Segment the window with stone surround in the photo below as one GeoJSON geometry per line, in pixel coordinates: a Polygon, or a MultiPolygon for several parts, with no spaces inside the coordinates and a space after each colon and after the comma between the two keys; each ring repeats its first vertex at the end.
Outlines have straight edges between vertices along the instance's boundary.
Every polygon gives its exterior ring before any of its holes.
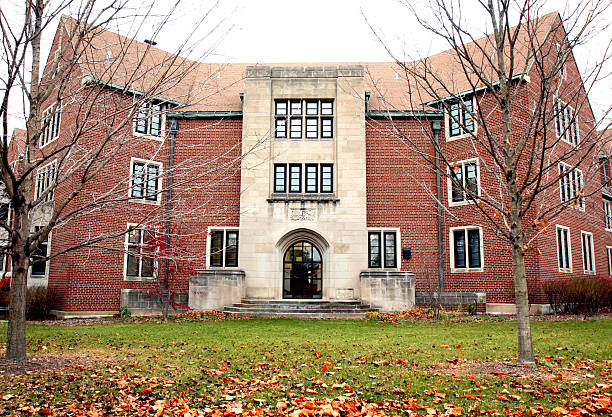
{"type": "Polygon", "coordinates": [[[483,251],[482,228],[478,226],[468,226],[466,227],[454,227],[450,228],[450,238],[451,272],[459,272],[482,271],[483,265],[483,251]]]}
{"type": "Polygon", "coordinates": [[[275,138],[306,139],[329,139],[333,138],[333,119],[334,115],[333,106],[333,100],[329,99],[276,99],[274,106],[274,116],[275,138]]]}
{"type": "Polygon", "coordinates": [[[161,178],[162,164],[157,162],[132,158],[131,165],[131,178],[130,197],[132,201],[136,201],[159,204],[161,200],[161,178]]]}
{"type": "Polygon", "coordinates": [[[54,191],[53,187],[56,179],[56,167],[57,165],[55,160],[50,163],[39,168],[36,172],[35,199],[37,200],[44,195],[42,202],[48,202],[53,200],[54,195],[54,191]],[[45,192],[48,190],[50,191],[45,195],[45,192]]]}
{"type": "Polygon", "coordinates": [[[612,214],[611,205],[610,201],[606,200],[603,200],[604,223],[604,225],[605,229],[609,231],[612,230],[612,214]]]}
{"type": "Polygon", "coordinates": [[[239,233],[237,229],[229,228],[212,228],[209,230],[208,249],[208,265],[211,267],[238,267],[238,245],[239,233]]]}
{"type": "Polygon", "coordinates": [[[447,111],[445,112],[446,132],[447,139],[454,139],[468,135],[476,132],[476,123],[473,117],[475,105],[473,97],[455,100],[449,103],[447,111]]]}
{"type": "Polygon", "coordinates": [[[368,231],[368,268],[397,268],[399,263],[398,256],[399,229],[374,229],[370,228],[368,231]]]}
{"type": "Polygon", "coordinates": [[[478,159],[470,159],[453,163],[450,169],[449,182],[449,205],[460,205],[473,202],[477,199],[480,194],[480,180],[478,159]]]}
{"type": "Polygon", "coordinates": [[[558,268],[559,272],[565,272],[572,273],[572,258],[571,251],[570,228],[560,225],[556,225],[556,233],[558,261],[558,268]]]}
{"type": "Polygon", "coordinates": [[[554,103],[555,126],[556,136],[560,139],[573,145],[573,146],[577,146],[579,142],[579,134],[577,117],[574,108],[564,102],[556,97],[555,96],[554,103]]]}
{"type": "Polygon", "coordinates": [[[581,231],[582,252],[583,260],[583,269],[585,274],[595,275],[595,254],[593,242],[593,234],[585,231],[581,231]]]}
{"type": "Polygon", "coordinates": [[[145,280],[154,278],[155,266],[153,236],[153,232],[145,227],[134,224],[128,224],[128,230],[131,230],[126,234],[125,241],[125,278],[128,280],[145,280]]]}
{"type": "Polygon", "coordinates": [[[134,121],[134,134],[145,135],[160,138],[162,135],[163,119],[162,115],[163,107],[160,103],[146,102],[140,105],[134,121]]]}
{"type": "MultiPolygon", "coordinates": [[[[48,235],[46,239],[31,253],[31,261],[30,274],[31,278],[45,278],[48,276],[49,264],[49,260],[45,258],[49,255],[50,244],[49,246],[50,235],[48,235]]],[[[36,233],[42,229],[42,226],[34,226],[34,233],[36,233]]]]}
{"type": "Polygon", "coordinates": [[[59,137],[60,126],[61,116],[61,104],[58,102],[50,106],[42,112],[42,130],[40,138],[40,148],[53,141],[59,137]]]}
{"type": "Polygon", "coordinates": [[[292,194],[302,194],[300,193],[313,194],[319,193],[326,194],[330,194],[334,192],[333,181],[333,164],[325,163],[308,163],[304,164],[298,163],[278,163],[274,165],[273,188],[273,192],[277,194],[289,193],[292,194]]]}
{"type": "Polygon", "coordinates": [[[561,202],[566,202],[572,205],[572,207],[583,211],[585,208],[583,193],[583,175],[581,170],[573,167],[565,163],[559,163],[559,185],[561,202]]]}

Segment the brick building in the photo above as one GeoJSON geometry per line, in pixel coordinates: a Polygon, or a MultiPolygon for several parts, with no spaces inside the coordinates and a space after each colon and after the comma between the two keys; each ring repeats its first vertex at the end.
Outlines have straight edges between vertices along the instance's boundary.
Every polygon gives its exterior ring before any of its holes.
{"type": "MultiPolygon", "coordinates": [[[[61,212],[76,212],[60,221],[41,250],[53,256],[49,261],[33,263],[29,285],[46,284],[58,290],[57,310],[60,315],[115,313],[122,304],[134,309],[150,307],[144,291],[154,286],[157,261],[147,243],[152,233],[168,237],[177,258],[191,267],[176,282],[184,300],[194,309],[220,309],[243,300],[361,301],[385,311],[400,311],[424,301],[428,293],[441,291],[444,304],[480,303],[493,312],[512,312],[514,297],[510,245],[488,222],[499,213],[476,209],[480,199],[491,198],[499,184],[490,159],[469,137],[483,134],[477,114],[488,114],[487,126],[495,132],[502,128],[494,99],[486,87],[473,85],[460,71],[454,50],[429,57],[427,63],[446,72],[445,88],[453,93],[442,105],[404,77],[404,70],[394,63],[253,65],[239,64],[216,65],[193,62],[108,31],[99,31],[79,58],[79,65],[72,70],[64,91],[46,102],[39,153],[58,156],[35,171],[35,197],[44,196],[32,226],[44,222],[72,191],[83,169],[70,171],[71,164],[90,155],[91,149],[104,149],[103,157],[88,168],[98,173],[61,212]],[[452,166],[443,165],[439,186],[434,168],[422,158],[435,155],[434,122],[440,122],[439,139],[443,155],[452,155],[452,166]],[[61,148],[72,140],[84,146],[61,148]],[[116,145],[97,148],[106,140],[116,145]],[[439,188],[441,211],[435,197],[439,188]]],[[[541,287],[547,279],[609,274],[612,247],[609,204],[600,191],[599,150],[590,145],[595,120],[589,106],[572,103],[586,97],[578,69],[570,52],[559,84],[574,95],[550,97],[548,126],[558,145],[545,155],[563,155],[565,149],[583,149],[573,157],[585,161],[590,156],[596,165],[578,168],[566,157],[558,162],[558,184],[539,200],[541,208],[550,199],[570,206],[533,234],[526,252],[532,307],[542,309],[546,301],[541,287]]],[[[518,133],[536,99],[542,75],[530,67],[514,80],[519,99],[514,114],[518,133]]],[[[77,23],[65,17],[57,30],[46,71],[47,75],[71,53],[69,35],[77,23]]],[[[565,39],[557,13],[542,17],[534,39],[555,46],[565,39]]],[[[535,209],[529,220],[544,222],[535,209]]]]}

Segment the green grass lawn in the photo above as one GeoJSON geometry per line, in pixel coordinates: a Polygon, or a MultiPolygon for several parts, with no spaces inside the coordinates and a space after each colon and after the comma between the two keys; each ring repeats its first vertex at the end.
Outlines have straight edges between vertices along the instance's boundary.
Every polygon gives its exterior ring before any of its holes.
{"type": "MultiPolygon", "coordinates": [[[[569,409],[578,406],[588,395],[612,392],[612,319],[547,322],[532,322],[534,345],[539,363],[535,370],[509,367],[499,363],[516,361],[516,340],[515,323],[508,321],[461,323],[408,322],[395,324],[372,321],[254,319],[192,322],[134,322],[70,327],[64,326],[28,325],[28,349],[32,356],[96,357],[99,363],[22,375],[0,375],[0,412],[10,415],[20,408],[23,414],[65,410],[75,400],[96,402],[111,398],[118,404],[127,394],[157,401],[178,396],[193,407],[206,409],[223,403],[249,410],[258,407],[276,414],[276,404],[302,397],[332,398],[344,395],[375,403],[387,400],[431,408],[402,409],[390,414],[448,412],[449,407],[460,407],[464,414],[495,411],[504,414],[519,410],[538,410],[545,413],[558,407],[569,409]]],[[[6,323],[0,326],[0,342],[5,343],[6,323]]],[[[109,407],[108,414],[122,414],[109,407]]]]}

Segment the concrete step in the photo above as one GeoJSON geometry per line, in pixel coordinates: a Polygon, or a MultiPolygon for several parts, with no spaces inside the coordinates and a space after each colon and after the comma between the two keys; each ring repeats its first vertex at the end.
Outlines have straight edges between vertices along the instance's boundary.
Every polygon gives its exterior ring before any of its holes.
{"type": "Polygon", "coordinates": [[[223,312],[232,313],[239,317],[260,317],[271,318],[276,317],[299,318],[333,318],[362,319],[366,317],[366,313],[377,310],[368,305],[363,304],[358,300],[341,301],[305,300],[268,300],[244,299],[240,302],[225,308],[223,312]]]}

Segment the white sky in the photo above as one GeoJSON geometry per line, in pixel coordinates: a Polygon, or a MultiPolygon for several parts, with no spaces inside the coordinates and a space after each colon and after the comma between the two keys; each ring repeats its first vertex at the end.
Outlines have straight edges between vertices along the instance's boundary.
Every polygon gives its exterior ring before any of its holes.
{"type": "MultiPolygon", "coordinates": [[[[212,0],[184,0],[171,19],[158,34],[154,34],[154,28],[160,24],[162,17],[147,17],[135,37],[140,40],[153,37],[160,48],[173,52],[181,40],[191,37],[194,57],[203,57],[214,43],[220,42],[204,60],[214,62],[240,62],[263,63],[286,62],[346,62],[391,61],[389,54],[373,34],[364,17],[372,24],[398,57],[415,56],[419,53],[427,55],[448,48],[420,27],[409,10],[396,0],[221,0],[211,13],[207,24],[194,30],[196,22],[210,7],[212,0]],[[212,36],[207,36],[212,24],[220,24],[220,28],[212,36]]],[[[586,44],[577,48],[574,52],[580,68],[585,75],[598,57],[603,56],[605,47],[612,37],[612,31],[609,26],[586,44]]],[[[491,30],[484,24],[484,17],[472,0],[454,0],[460,3],[464,21],[474,30],[475,38],[491,30]]],[[[591,103],[598,118],[611,105],[612,77],[608,76],[598,85],[597,94],[590,94],[591,103]]],[[[566,2],[561,0],[548,0],[543,2],[542,13],[558,10],[563,14],[566,2]]],[[[23,0],[2,0],[4,12],[14,9],[16,17],[22,14],[23,0]]],[[[162,16],[173,0],[139,0],[137,4],[153,1],[157,12],[162,16]]],[[[19,119],[20,105],[11,105],[12,127],[23,126],[23,115],[19,119]]],[[[134,32],[133,18],[121,22],[116,29],[127,35],[134,32]]],[[[413,0],[419,15],[426,16],[428,12],[428,0],[413,0]]],[[[612,23],[612,6],[602,17],[600,27],[612,23]]],[[[56,24],[44,40],[43,53],[47,53],[56,24]]]]}

